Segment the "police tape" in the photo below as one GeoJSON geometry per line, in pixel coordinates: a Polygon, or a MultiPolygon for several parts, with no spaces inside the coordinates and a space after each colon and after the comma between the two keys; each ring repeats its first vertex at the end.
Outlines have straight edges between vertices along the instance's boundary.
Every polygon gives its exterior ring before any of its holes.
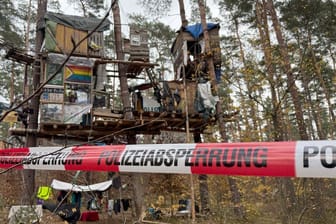
{"type": "Polygon", "coordinates": [[[0,168],[6,169],[15,166],[20,169],[49,170],[66,170],[126,172],[141,173],[193,174],[240,175],[249,176],[304,177],[321,177],[332,178],[336,177],[336,141],[294,141],[292,142],[258,142],[236,143],[208,143],[186,144],[158,144],[124,145],[86,146],[80,146],[64,148],[56,147],[37,147],[0,150],[0,168]]]}

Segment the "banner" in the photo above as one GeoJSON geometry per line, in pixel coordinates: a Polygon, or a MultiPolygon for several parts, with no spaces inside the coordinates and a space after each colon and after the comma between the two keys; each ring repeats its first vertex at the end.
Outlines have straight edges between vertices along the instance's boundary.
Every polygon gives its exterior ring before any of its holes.
{"type": "Polygon", "coordinates": [[[259,142],[237,143],[210,143],[188,144],[155,144],[88,146],[80,146],[64,148],[56,147],[38,147],[0,150],[0,168],[6,169],[15,166],[20,169],[49,170],[100,171],[146,173],[187,174],[243,175],[248,176],[303,177],[321,177],[332,178],[336,177],[336,141],[299,141],[295,142],[259,142]]]}

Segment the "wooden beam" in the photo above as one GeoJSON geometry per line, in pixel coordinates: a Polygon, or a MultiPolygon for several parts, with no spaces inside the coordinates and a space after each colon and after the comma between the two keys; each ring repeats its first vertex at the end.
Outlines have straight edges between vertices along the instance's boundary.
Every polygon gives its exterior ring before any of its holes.
{"type": "Polygon", "coordinates": [[[132,65],[136,65],[140,66],[149,67],[159,66],[159,64],[155,63],[144,62],[140,61],[126,61],[113,59],[103,58],[95,61],[95,64],[119,64],[132,65]]]}

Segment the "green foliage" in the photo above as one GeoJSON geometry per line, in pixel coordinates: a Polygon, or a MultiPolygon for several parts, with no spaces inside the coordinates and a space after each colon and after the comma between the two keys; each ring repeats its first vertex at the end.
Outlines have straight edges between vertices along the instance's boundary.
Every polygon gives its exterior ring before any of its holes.
{"type": "Polygon", "coordinates": [[[68,0],[68,4],[74,4],[77,8],[78,9],[82,11],[82,16],[87,17],[102,17],[106,12],[103,10],[105,6],[104,3],[106,1],[102,0],[82,0],[74,1],[68,0]]]}
{"type": "Polygon", "coordinates": [[[171,56],[170,49],[173,44],[174,39],[176,34],[171,28],[171,27],[167,25],[157,21],[151,21],[147,18],[143,16],[134,14],[130,16],[130,21],[131,19],[133,25],[135,25],[141,29],[146,30],[149,36],[149,46],[155,56],[151,59],[160,65],[159,68],[159,73],[163,74],[167,73],[168,74],[172,72],[171,65],[173,61],[171,56]]]}
{"type": "Polygon", "coordinates": [[[146,14],[154,17],[157,18],[161,16],[166,15],[169,11],[170,6],[171,8],[172,0],[138,0],[138,4],[143,6],[143,7],[145,10],[146,14]]]}
{"type": "Polygon", "coordinates": [[[0,22],[1,20],[0,27],[0,39],[2,39],[6,41],[16,45],[22,43],[22,40],[18,31],[17,33],[17,30],[19,30],[16,23],[15,22],[16,16],[18,16],[18,12],[16,10],[14,6],[13,1],[9,0],[5,0],[1,2],[0,7],[0,22]]]}
{"type": "MultiPolygon", "coordinates": [[[[198,0],[192,0],[190,1],[191,13],[189,21],[189,24],[200,23],[201,23],[200,12],[199,8],[198,7],[198,0]]],[[[214,22],[219,21],[215,18],[213,18],[209,5],[205,5],[206,15],[206,20],[210,22],[214,22]]]]}
{"type": "Polygon", "coordinates": [[[242,0],[238,1],[232,0],[218,0],[218,4],[221,10],[222,15],[226,13],[234,20],[236,19],[240,19],[244,21],[250,22],[252,17],[254,17],[253,10],[253,9],[255,2],[254,0],[242,0]]]}
{"type": "Polygon", "coordinates": [[[309,31],[315,34],[315,35],[327,38],[333,41],[336,34],[336,14],[335,16],[336,8],[336,3],[332,1],[310,0],[293,0],[285,2],[281,8],[282,18],[286,25],[287,29],[293,31],[298,30],[305,31],[300,35],[307,35],[309,31]]]}

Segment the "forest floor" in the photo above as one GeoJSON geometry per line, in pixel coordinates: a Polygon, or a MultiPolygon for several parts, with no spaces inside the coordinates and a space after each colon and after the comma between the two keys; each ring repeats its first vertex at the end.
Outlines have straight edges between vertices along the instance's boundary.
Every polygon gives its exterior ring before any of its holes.
{"type": "MultiPolygon", "coordinates": [[[[175,216],[166,216],[159,219],[155,219],[147,217],[140,222],[135,222],[135,221],[130,212],[123,214],[117,214],[119,215],[112,214],[112,217],[105,212],[100,212],[98,221],[78,221],[77,224],[90,224],[88,223],[97,224],[136,224],[134,223],[142,224],[140,223],[147,224],[145,223],[152,224],[191,224],[191,218],[188,216],[179,217],[175,216]]],[[[43,215],[39,223],[44,224],[65,224],[68,222],[63,221],[60,217],[47,210],[43,210],[43,215]]],[[[9,208],[3,208],[0,212],[0,223],[8,223],[8,214],[9,208]]],[[[216,223],[201,217],[197,217],[194,223],[201,224],[216,223]]]]}

